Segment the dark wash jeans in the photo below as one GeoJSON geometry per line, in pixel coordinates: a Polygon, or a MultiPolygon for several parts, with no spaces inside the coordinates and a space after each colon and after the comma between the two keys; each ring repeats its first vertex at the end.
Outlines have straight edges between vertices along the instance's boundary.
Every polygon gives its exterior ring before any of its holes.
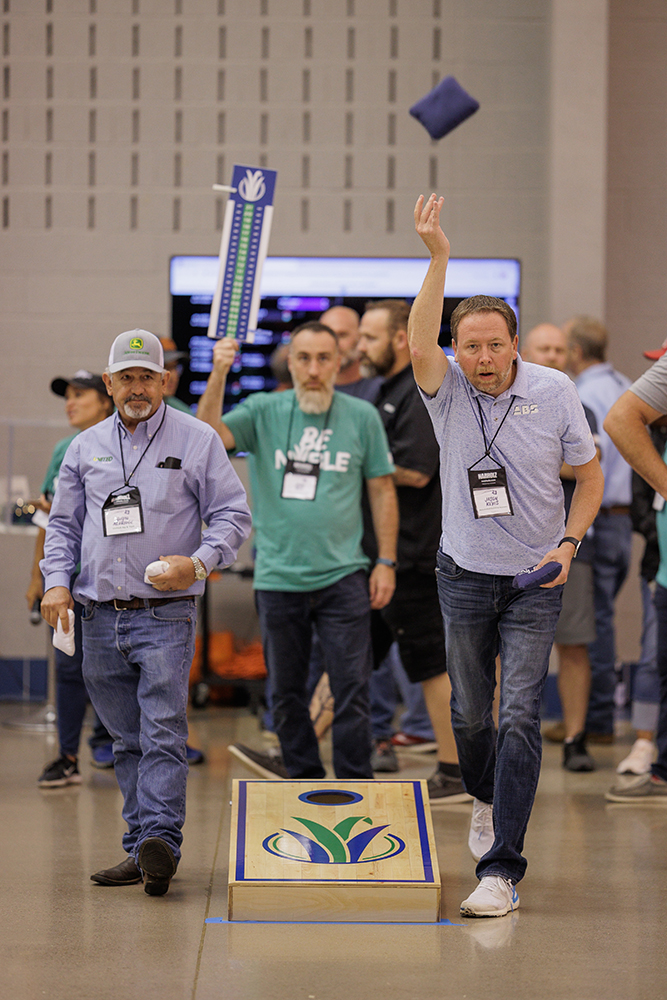
{"type": "Polygon", "coordinates": [[[540,701],[562,599],[562,587],[523,591],[512,588],[512,577],[473,573],[459,567],[448,555],[438,552],[436,573],[446,639],[447,668],[452,684],[452,721],[464,785],[471,795],[493,805],[495,840],[491,850],[477,863],[477,876],[502,875],[517,883],[523,876],[527,865],[522,853],[525,833],[534,800],[541,764],[540,701]],[[498,733],[493,725],[492,708],[495,680],[495,657],[501,655],[500,709],[498,733]]]}
{"type": "Polygon", "coordinates": [[[652,774],[667,781],[667,589],[657,583],[654,599],[658,622],[658,650],[657,661],[660,684],[660,698],[658,722],[656,737],[658,752],[657,760],[652,767],[652,774]]]}
{"type": "Polygon", "coordinates": [[[369,681],[372,664],[370,632],[370,608],[367,573],[360,570],[323,589],[304,592],[269,591],[257,590],[256,595],[265,659],[271,685],[273,719],[287,770],[292,778],[323,778],[325,774],[309,713],[309,701],[306,688],[314,623],[321,643],[335,704],[335,713],[332,729],[334,770],[338,778],[372,778],[370,728],[369,681]]]}

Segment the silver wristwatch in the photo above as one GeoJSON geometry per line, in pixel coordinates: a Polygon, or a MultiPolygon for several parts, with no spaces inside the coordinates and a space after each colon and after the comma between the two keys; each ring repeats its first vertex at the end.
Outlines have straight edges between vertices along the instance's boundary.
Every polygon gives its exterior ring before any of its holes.
{"type": "Polygon", "coordinates": [[[195,573],[195,581],[201,581],[206,579],[208,574],[206,568],[200,559],[196,556],[191,556],[191,561],[192,561],[195,573]]]}

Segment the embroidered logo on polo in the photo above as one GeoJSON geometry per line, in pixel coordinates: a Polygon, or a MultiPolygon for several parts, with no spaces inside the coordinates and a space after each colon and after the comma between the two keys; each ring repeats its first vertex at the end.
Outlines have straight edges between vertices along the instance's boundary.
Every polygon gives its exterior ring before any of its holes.
{"type": "Polygon", "coordinates": [[[92,462],[98,462],[107,463],[113,461],[113,456],[99,456],[97,457],[93,457],[92,462]]]}
{"type": "Polygon", "coordinates": [[[533,403],[531,404],[517,404],[512,411],[513,416],[529,415],[534,413],[538,413],[539,409],[537,404],[533,403]]]}
{"type": "MultiPolygon", "coordinates": [[[[281,858],[320,865],[325,864],[354,864],[386,860],[404,852],[406,843],[395,834],[387,833],[373,845],[373,841],[389,828],[389,823],[374,827],[371,817],[359,815],[346,817],[331,828],[319,822],[306,818],[294,816],[294,820],[305,828],[311,836],[299,831],[283,829],[271,834],[263,840],[262,846],[267,852],[281,858]]],[[[362,796],[347,790],[328,789],[320,791],[305,792],[298,799],[310,805],[343,805],[362,800],[362,796]]]]}

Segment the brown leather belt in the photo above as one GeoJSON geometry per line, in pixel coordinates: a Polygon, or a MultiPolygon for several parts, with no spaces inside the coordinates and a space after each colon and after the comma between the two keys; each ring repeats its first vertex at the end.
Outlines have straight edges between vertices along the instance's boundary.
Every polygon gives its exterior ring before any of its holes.
{"type": "Polygon", "coordinates": [[[133,597],[131,600],[124,600],[116,599],[98,603],[108,606],[113,606],[115,610],[133,610],[142,609],[146,607],[156,607],[164,605],[175,600],[183,600],[188,598],[179,597],[157,598],[147,598],[133,597]]]}
{"type": "Polygon", "coordinates": [[[630,515],[630,506],[622,505],[613,505],[608,507],[602,507],[599,509],[599,513],[605,516],[618,515],[630,515]]]}

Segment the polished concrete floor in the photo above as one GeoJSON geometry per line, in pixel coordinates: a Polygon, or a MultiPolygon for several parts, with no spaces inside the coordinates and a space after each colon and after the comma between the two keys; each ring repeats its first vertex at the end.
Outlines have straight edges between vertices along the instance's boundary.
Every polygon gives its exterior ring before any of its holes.
{"type": "MultiPolygon", "coordinates": [[[[466,846],[470,807],[462,804],[436,810],[433,815],[443,887],[443,923],[437,925],[233,924],[226,922],[230,782],[233,777],[254,777],[225,750],[229,741],[240,740],[262,746],[255,722],[244,709],[207,709],[191,717],[191,741],[205,749],[209,763],[190,771],[183,861],[166,897],[148,898],[140,885],[115,890],[94,885],[88,875],[122,859],[120,797],[112,771],[99,772],[89,767],[87,747],[82,750],[82,785],[40,792],[34,783],[43,764],[55,755],[54,737],[0,727],[0,825],[2,852],[0,887],[0,997],[4,1000],[154,1000],[433,1000],[437,998],[559,1000],[664,1000],[667,996],[667,807],[606,804],[602,795],[614,778],[614,766],[626,753],[631,738],[624,734],[614,746],[593,748],[599,767],[592,775],[571,775],[560,768],[560,748],[545,743],[544,766],[526,844],[529,872],[519,887],[521,907],[514,915],[492,920],[462,920],[458,904],[474,887],[474,864],[466,846]]],[[[404,754],[402,777],[428,777],[433,760],[404,754]]],[[[1,704],[0,720],[18,715],[17,705],[1,704]]]]}

